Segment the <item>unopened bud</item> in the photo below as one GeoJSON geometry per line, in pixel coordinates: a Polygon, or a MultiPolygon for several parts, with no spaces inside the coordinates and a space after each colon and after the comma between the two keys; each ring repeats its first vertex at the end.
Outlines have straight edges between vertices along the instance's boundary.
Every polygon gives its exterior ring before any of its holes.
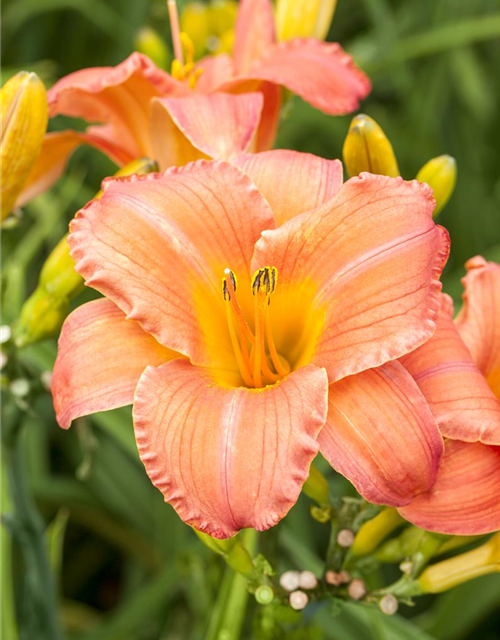
{"type": "Polygon", "coordinates": [[[335,572],[330,570],[325,573],[325,581],[329,584],[335,586],[339,586],[343,584],[347,584],[351,579],[350,575],[347,571],[335,572]]]}
{"type": "Polygon", "coordinates": [[[8,325],[4,325],[0,326],[0,344],[4,344],[10,340],[11,336],[11,327],[8,325]]]}
{"type": "Polygon", "coordinates": [[[29,393],[30,387],[28,380],[24,378],[20,378],[13,380],[10,384],[10,390],[13,395],[20,398],[25,397],[29,393]]]}
{"type": "Polygon", "coordinates": [[[302,610],[308,605],[309,599],[307,595],[302,591],[295,591],[289,595],[289,602],[291,607],[296,610],[302,610]]]}
{"type": "Polygon", "coordinates": [[[422,593],[439,593],[477,577],[491,573],[500,572],[500,533],[497,533],[484,544],[470,551],[435,564],[425,569],[418,579],[418,583],[422,593]]]}
{"type": "Polygon", "coordinates": [[[157,31],[150,27],[143,27],[136,35],[134,42],[134,48],[138,51],[146,55],[158,66],[163,69],[167,69],[170,63],[170,52],[164,41],[157,31]]]}
{"type": "Polygon", "coordinates": [[[400,174],[396,158],[391,143],[380,126],[369,116],[361,114],[353,118],[343,146],[343,155],[345,167],[350,177],[358,175],[362,172],[367,172],[394,177],[399,176],[400,174]]]}
{"type": "Polygon", "coordinates": [[[276,9],[276,26],[278,39],[282,41],[298,37],[303,38],[311,37],[323,40],[327,35],[332,21],[336,6],[338,0],[277,0],[276,9]]]}
{"type": "Polygon", "coordinates": [[[399,568],[402,572],[408,575],[412,574],[413,568],[413,563],[411,560],[407,559],[407,560],[402,561],[399,566],[399,568]]]}
{"type": "Polygon", "coordinates": [[[382,612],[387,615],[393,615],[397,612],[399,607],[399,603],[397,599],[394,595],[390,594],[385,594],[381,599],[379,603],[379,607],[382,612]]]}
{"type": "Polygon", "coordinates": [[[264,605],[270,604],[274,598],[274,594],[273,590],[270,586],[266,585],[261,585],[256,589],[255,594],[255,598],[258,603],[264,605]]]}
{"type": "Polygon", "coordinates": [[[438,215],[450,198],[454,190],[457,175],[456,162],[454,158],[448,155],[443,155],[432,159],[423,166],[417,174],[417,180],[426,183],[432,188],[436,202],[436,207],[433,214],[434,217],[438,215]]]}
{"type": "Polygon", "coordinates": [[[46,93],[44,85],[35,73],[21,71],[9,80],[1,89],[1,148],[0,153],[1,175],[1,222],[11,212],[20,193],[39,154],[46,130],[48,118],[48,107],[46,93]]]}
{"type": "Polygon", "coordinates": [[[348,548],[352,546],[354,541],[354,533],[349,529],[342,529],[338,532],[336,540],[338,545],[344,548],[348,548]]]}
{"type": "Polygon", "coordinates": [[[384,509],[373,518],[365,522],[358,531],[351,549],[351,554],[358,557],[367,555],[373,552],[385,538],[405,521],[394,508],[388,507],[384,509]]]}
{"type": "Polygon", "coordinates": [[[310,467],[309,475],[303,486],[303,492],[321,506],[328,505],[329,499],[329,489],[328,482],[320,471],[312,464],[310,467]]]}
{"type": "Polygon", "coordinates": [[[300,573],[297,571],[287,571],[281,575],[279,582],[281,587],[285,590],[291,592],[296,590],[299,586],[299,579],[300,573]]]}
{"type": "Polygon", "coordinates": [[[14,338],[16,346],[21,347],[46,339],[56,334],[60,329],[69,311],[69,302],[67,298],[60,298],[49,294],[41,288],[37,288],[24,304],[21,313],[18,323],[15,325],[14,338]]]}
{"type": "Polygon", "coordinates": [[[358,578],[354,578],[349,584],[348,589],[348,593],[350,598],[357,601],[362,599],[366,595],[367,591],[365,583],[362,579],[358,578]]]}
{"type": "Polygon", "coordinates": [[[318,581],[315,575],[310,571],[302,571],[299,576],[299,588],[309,590],[316,588],[318,581]]]}
{"type": "Polygon", "coordinates": [[[180,15],[180,26],[182,31],[189,34],[193,44],[196,58],[200,57],[207,51],[207,44],[211,33],[211,29],[209,11],[209,7],[202,2],[195,1],[186,3],[183,8],[180,15]]]}

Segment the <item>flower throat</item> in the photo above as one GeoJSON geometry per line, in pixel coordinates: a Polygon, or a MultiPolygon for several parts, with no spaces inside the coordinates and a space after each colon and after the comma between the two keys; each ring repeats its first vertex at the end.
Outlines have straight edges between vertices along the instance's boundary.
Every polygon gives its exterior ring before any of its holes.
{"type": "Polygon", "coordinates": [[[235,274],[229,269],[225,269],[225,276],[222,281],[223,295],[226,305],[227,320],[232,346],[239,371],[246,386],[253,388],[260,388],[274,383],[286,376],[290,371],[290,365],[287,360],[278,354],[273,337],[270,319],[270,308],[271,296],[275,292],[277,284],[277,268],[267,266],[256,271],[252,279],[251,286],[254,302],[254,330],[252,331],[244,316],[237,297],[237,282],[235,274]]]}

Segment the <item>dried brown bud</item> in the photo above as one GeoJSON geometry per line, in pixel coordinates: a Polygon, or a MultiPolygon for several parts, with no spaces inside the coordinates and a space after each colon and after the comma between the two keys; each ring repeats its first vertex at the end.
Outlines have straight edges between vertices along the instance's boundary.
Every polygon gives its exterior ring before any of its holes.
{"type": "Polygon", "coordinates": [[[391,594],[385,594],[381,599],[379,603],[379,607],[382,612],[387,615],[393,615],[397,612],[399,605],[397,598],[391,594]]]}

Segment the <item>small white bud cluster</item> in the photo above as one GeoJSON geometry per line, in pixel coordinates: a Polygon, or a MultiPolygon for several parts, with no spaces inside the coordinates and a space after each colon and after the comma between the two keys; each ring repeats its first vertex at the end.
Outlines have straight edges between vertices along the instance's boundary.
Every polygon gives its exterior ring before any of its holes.
{"type": "Polygon", "coordinates": [[[309,601],[309,596],[302,590],[311,590],[316,588],[318,584],[318,580],[312,571],[305,571],[301,572],[295,571],[287,571],[281,575],[279,582],[282,588],[286,591],[290,592],[289,601],[291,607],[296,610],[301,610],[305,608],[309,601]]]}

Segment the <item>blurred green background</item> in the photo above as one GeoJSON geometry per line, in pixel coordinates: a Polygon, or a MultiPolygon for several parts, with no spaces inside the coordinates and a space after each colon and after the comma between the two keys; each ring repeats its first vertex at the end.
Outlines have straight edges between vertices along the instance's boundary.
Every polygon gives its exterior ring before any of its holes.
{"type": "MultiPolygon", "coordinates": [[[[149,483],[135,449],[129,408],[101,414],[80,421],[67,433],[56,428],[49,394],[39,394],[24,418],[24,449],[30,472],[30,486],[50,531],[52,559],[59,581],[63,616],[69,638],[84,640],[213,640],[224,608],[220,598],[222,582],[230,580],[222,562],[207,551],[149,483]]],[[[459,300],[464,261],[478,253],[500,262],[500,129],[499,125],[500,7],[498,0],[340,0],[328,39],[340,42],[370,76],[374,90],[361,109],[379,122],[392,142],[404,177],[410,179],[429,158],[448,152],[458,163],[458,185],[439,221],[451,231],[452,253],[444,278],[446,290],[459,300]]],[[[19,69],[35,70],[49,86],[58,78],[81,67],[117,64],[131,52],[138,28],[149,24],[168,37],[166,8],[163,0],[3,0],[2,82],[19,69]]],[[[335,612],[325,606],[310,606],[300,625],[291,620],[279,624],[249,599],[242,638],[269,639],[279,638],[349,640],[492,640],[500,638],[500,576],[488,576],[439,597],[420,599],[416,608],[403,608],[402,615],[389,619],[365,608],[349,606],[335,612]]],[[[23,301],[34,289],[44,258],[66,230],[69,219],[98,191],[100,180],[114,171],[113,165],[94,150],[80,149],[74,154],[64,178],[51,191],[29,204],[18,226],[3,233],[2,245],[5,270],[3,324],[16,319],[23,301]]],[[[309,518],[309,500],[303,497],[284,522],[261,537],[264,552],[280,571],[290,568],[314,569],[325,555],[328,529],[309,518]]],[[[339,157],[351,117],[328,118],[294,97],[285,110],[276,146],[307,151],[331,158],[339,157]]],[[[24,363],[43,386],[45,371],[50,371],[57,347],[53,340],[25,350],[24,363]]],[[[16,576],[24,571],[18,552],[3,532],[3,594],[7,594],[11,560],[16,576]]],[[[345,482],[330,471],[329,480],[335,495],[351,491],[345,482]]],[[[4,421],[15,420],[20,409],[6,400],[4,421]]],[[[381,583],[380,569],[373,571],[373,585],[381,583]]],[[[61,118],[51,125],[61,129],[66,122],[61,118]]],[[[76,303],[92,295],[87,291],[76,303]]]]}

